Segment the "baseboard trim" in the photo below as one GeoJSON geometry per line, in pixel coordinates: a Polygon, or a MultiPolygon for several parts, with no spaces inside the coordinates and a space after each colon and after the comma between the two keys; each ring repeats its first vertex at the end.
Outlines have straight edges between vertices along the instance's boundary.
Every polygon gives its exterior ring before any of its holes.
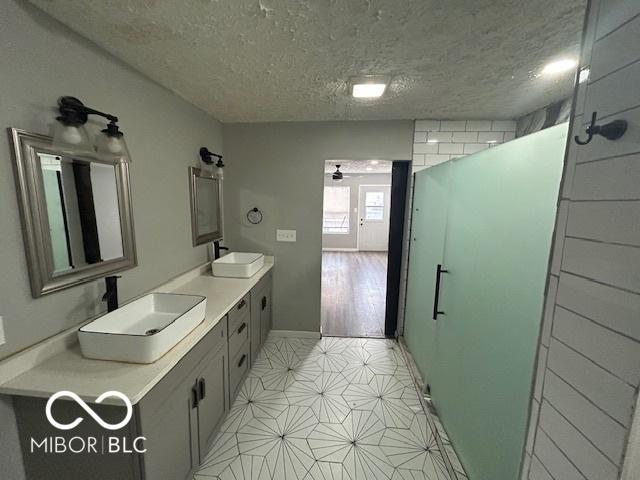
{"type": "Polygon", "coordinates": [[[334,252],[358,252],[358,248],[322,248],[322,251],[334,252]]]}
{"type": "Polygon", "coordinates": [[[276,337],[284,337],[303,338],[307,338],[320,339],[321,337],[320,332],[302,331],[280,330],[271,330],[270,335],[276,337]]]}

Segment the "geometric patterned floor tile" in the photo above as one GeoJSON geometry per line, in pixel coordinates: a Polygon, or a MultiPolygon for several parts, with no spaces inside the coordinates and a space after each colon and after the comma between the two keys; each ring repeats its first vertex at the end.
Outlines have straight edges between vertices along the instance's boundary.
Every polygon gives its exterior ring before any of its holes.
{"type": "Polygon", "coordinates": [[[349,384],[340,372],[326,371],[313,381],[298,381],[289,386],[284,392],[290,404],[298,406],[307,406],[311,408],[319,422],[324,423],[341,423],[350,411],[350,407],[345,400],[342,395],[349,384]]]}
{"type": "Polygon", "coordinates": [[[389,479],[393,473],[393,469],[380,446],[380,442],[386,429],[373,412],[352,410],[342,424],[329,424],[319,423],[309,436],[308,442],[317,461],[342,464],[345,472],[349,478],[360,479],[389,479]]]}
{"type": "Polygon", "coordinates": [[[432,462],[431,458],[433,454],[441,455],[438,449],[436,440],[428,425],[425,415],[415,415],[408,429],[400,428],[390,428],[385,431],[381,444],[387,456],[394,467],[412,470],[424,470],[429,468],[432,462]]]}
{"type": "Polygon", "coordinates": [[[385,427],[393,427],[408,428],[416,413],[402,399],[405,389],[404,385],[391,376],[378,376],[373,377],[371,381],[367,384],[351,384],[345,389],[343,396],[351,408],[355,410],[368,410],[373,411],[385,427]]]}
{"type": "Polygon", "coordinates": [[[222,426],[220,431],[231,431],[236,432],[254,418],[273,418],[277,416],[289,407],[289,402],[283,392],[271,390],[265,390],[260,379],[254,378],[247,378],[243,385],[222,426]]]}
{"type": "Polygon", "coordinates": [[[314,457],[307,442],[307,438],[316,425],[318,421],[311,409],[306,407],[290,406],[276,418],[255,418],[240,429],[237,435],[239,453],[264,457],[271,476],[275,479],[299,479],[304,477],[315,461],[314,457]]]}
{"type": "Polygon", "coordinates": [[[443,455],[439,450],[408,368],[397,342],[383,339],[325,337],[319,340],[270,337],[266,342],[225,419],[215,440],[203,463],[194,475],[194,480],[294,480],[450,480],[443,455]]]}

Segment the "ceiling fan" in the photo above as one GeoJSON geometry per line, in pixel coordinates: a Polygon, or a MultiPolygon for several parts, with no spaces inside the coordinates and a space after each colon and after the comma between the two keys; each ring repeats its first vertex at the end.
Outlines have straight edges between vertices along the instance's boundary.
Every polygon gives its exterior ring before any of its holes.
{"type": "Polygon", "coordinates": [[[341,181],[345,178],[350,178],[349,174],[345,176],[340,170],[341,165],[337,163],[336,167],[336,171],[332,173],[332,179],[335,181],[341,181]]]}

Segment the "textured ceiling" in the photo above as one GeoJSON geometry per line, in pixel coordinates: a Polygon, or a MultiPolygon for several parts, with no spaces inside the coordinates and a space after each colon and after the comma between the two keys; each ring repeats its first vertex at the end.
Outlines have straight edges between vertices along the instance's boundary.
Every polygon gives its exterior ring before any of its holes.
{"type": "Polygon", "coordinates": [[[367,119],[460,118],[514,118],[571,94],[573,74],[569,73],[554,79],[535,76],[546,62],[560,56],[577,56],[586,0],[196,0],[184,1],[152,0],[31,0],[34,4],[163,85],[225,122],[367,119]],[[379,100],[355,100],[349,96],[349,77],[363,74],[387,74],[392,78],[388,92],[379,100]]]}
{"type": "Polygon", "coordinates": [[[372,164],[371,161],[355,160],[327,160],[325,163],[325,173],[330,174],[336,171],[336,165],[340,165],[340,171],[344,173],[360,173],[364,174],[383,173],[391,173],[392,169],[392,161],[376,160],[377,163],[372,164]]]}

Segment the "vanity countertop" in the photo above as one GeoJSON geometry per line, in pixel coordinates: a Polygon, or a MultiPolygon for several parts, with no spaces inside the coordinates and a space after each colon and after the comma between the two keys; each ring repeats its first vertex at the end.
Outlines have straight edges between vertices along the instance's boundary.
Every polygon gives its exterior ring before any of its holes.
{"type": "MultiPolygon", "coordinates": [[[[262,269],[250,278],[227,278],[215,277],[210,274],[202,274],[177,287],[172,283],[167,284],[167,289],[159,288],[153,291],[207,296],[206,314],[204,320],[173,348],[153,364],[136,364],[88,359],[82,356],[79,344],[75,343],[63,351],[45,359],[32,368],[0,385],[0,394],[15,395],[47,398],[56,392],[63,390],[72,391],[88,402],[92,402],[104,392],[114,390],[124,393],[134,405],[159,382],[212,328],[216,326],[229,310],[249,292],[273,267],[273,258],[265,256],[265,263],[262,269]]],[[[110,403],[107,398],[104,403],[110,403]]]]}

